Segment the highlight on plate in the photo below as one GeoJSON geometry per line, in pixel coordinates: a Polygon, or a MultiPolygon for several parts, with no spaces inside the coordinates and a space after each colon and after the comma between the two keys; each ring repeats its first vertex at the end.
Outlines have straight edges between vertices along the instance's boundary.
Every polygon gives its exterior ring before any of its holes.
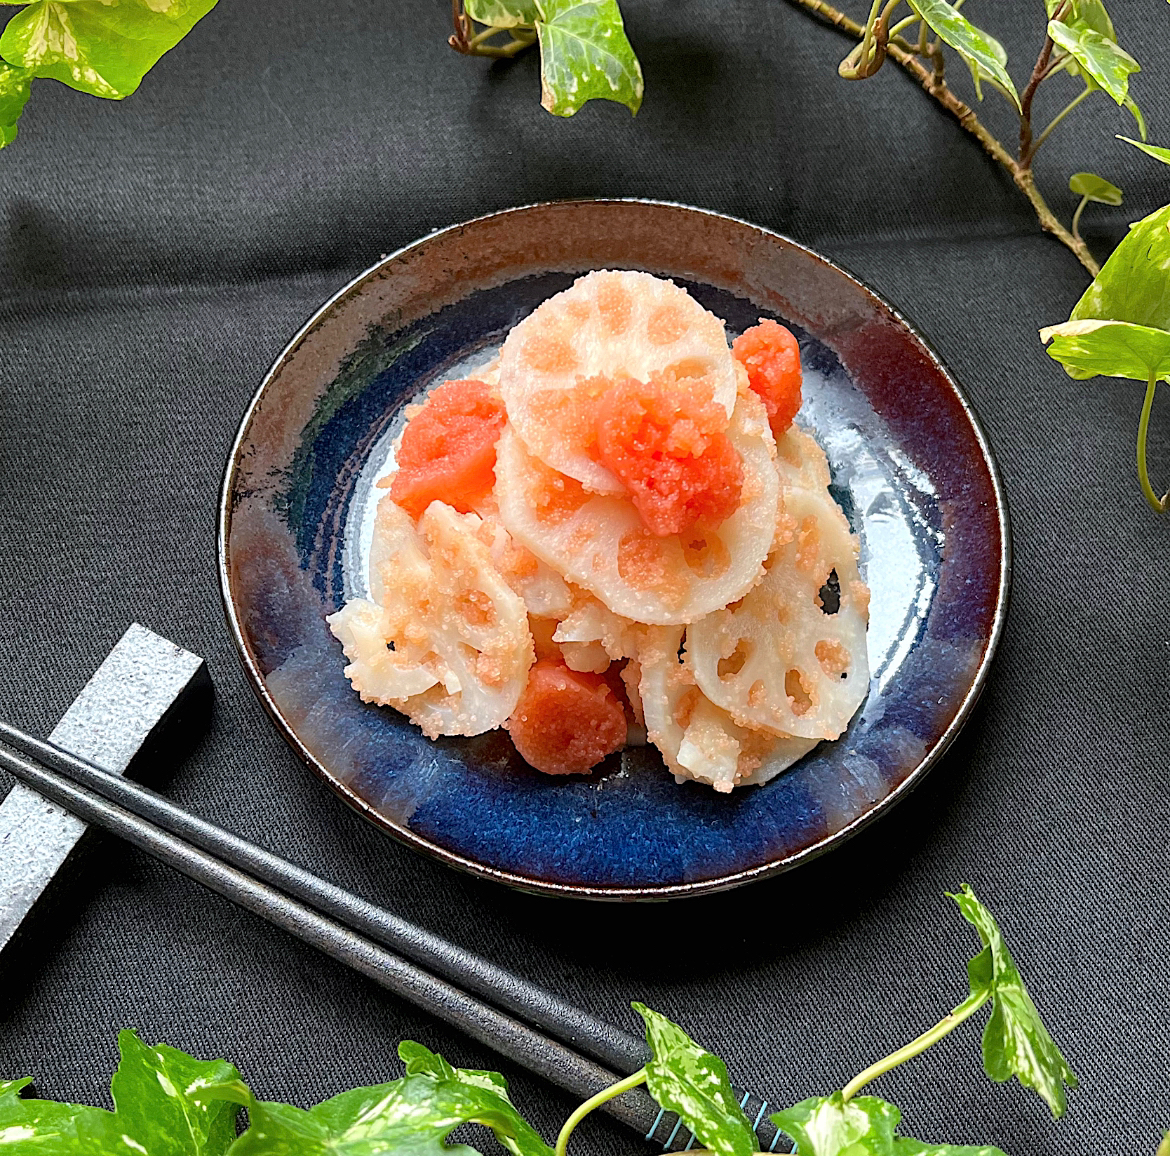
{"type": "Polygon", "coordinates": [[[369,563],[369,599],[352,599],[328,620],[349,661],[344,673],[363,700],[402,711],[428,735],[475,735],[503,726],[528,764],[550,775],[583,774],[628,744],[654,743],[677,781],[696,780],[721,792],[770,780],[816,746],[841,734],[867,694],[868,590],[858,573],[858,543],[828,490],[828,461],[814,438],[793,422],[801,405],[801,369],[796,339],[775,321],[763,320],[729,345],[723,323],[676,285],[642,272],[596,271],[544,302],[509,332],[497,360],[473,380],[445,381],[410,411],[379,503],[369,563]]]}

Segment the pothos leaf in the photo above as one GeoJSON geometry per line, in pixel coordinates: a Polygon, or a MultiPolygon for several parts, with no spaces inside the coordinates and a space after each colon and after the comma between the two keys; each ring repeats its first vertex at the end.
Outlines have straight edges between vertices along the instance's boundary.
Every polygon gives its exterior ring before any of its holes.
{"type": "Polygon", "coordinates": [[[17,130],[17,122],[30,95],[31,73],[27,70],[0,60],[0,149],[15,140],[17,130]]]}
{"type": "Polygon", "coordinates": [[[829,1097],[809,1099],[771,1117],[772,1121],[795,1141],[801,1156],[1005,1156],[998,1148],[987,1146],[964,1146],[931,1144],[895,1134],[901,1115],[896,1106],[875,1097],[857,1097],[845,1103],[839,1091],[829,1097]]]}
{"type": "Polygon", "coordinates": [[[1157,1149],[1156,1156],[1170,1156],[1170,1131],[1167,1131],[1157,1149]]]}
{"type": "Polygon", "coordinates": [[[1123,199],[1122,190],[1103,178],[1090,172],[1079,172],[1070,177],[1069,184],[1070,191],[1094,202],[1117,206],[1121,204],[1123,199]]]}
{"type": "Polygon", "coordinates": [[[1048,327],[1040,331],[1042,342],[1050,342],[1048,354],[1063,365],[1071,377],[1085,379],[1100,375],[1147,381],[1151,375],[1161,380],[1170,380],[1170,331],[1116,321],[1085,319],[1048,327]]]}
{"type": "Polygon", "coordinates": [[[1132,145],[1156,160],[1160,161],[1165,164],[1170,164],[1170,148],[1150,145],[1142,141],[1137,141],[1124,136],[1119,136],[1118,138],[1132,145]]]}
{"type": "Polygon", "coordinates": [[[120,99],[134,92],[145,75],[164,53],[174,47],[215,4],[217,0],[38,0],[13,15],[0,35],[0,55],[10,64],[29,70],[35,76],[52,78],[78,90],[105,98],[120,99]]]}
{"type": "Polygon", "coordinates": [[[502,29],[525,26],[530,27],[535,25],[539,17],[535,0],[465,0],[464,7],[466,14],[474,20],[482,24],[502,29]]]}
{"type": "Polygon", "coordinates": [[[983,1036],[983,1059],[986,1072],[995,1081],[1004,1082],[1014,1075],[1022,1085],[1035,1089],[1049,1106],[1055,1118],[1062,1115],[1066,1107],[1065,1086],[1077,1088],[1077,1079],[1043,1023],[992,915],[979,901],[968,884],[964,884],[959,894],[953,896],[965,919],[976,928],[984,945],[983,950],[969,962],[968,971],[972,996],[988,990],[995,1004],[983,1036]]]}
{"type": "Polygon", "coordinates": [[[540,17],[536,24],[541,55],[542,105],[554,115],[571,116],[589,99],[605,99],[624,104],[635,114],[643,98],[643,80],[640,66],[626,35],[617,0],[537,0],[540,17]]]}
{"type": "Polygon", "coordinates": [[[1051,20],[1048,25],[1048,33],[1052,40],[1072,56],[1086,73],[1112,97],[1120,107],[1128,97],[1128,76],[1140,70],[1140,65],[1113,40],[1084,24],[1070,25],[1058,20],[1051,20]]]}
{"type": "Polygon", "coordinates": [[[646,1066],[648,1090],[661,1107],[675,1112],[703,1146],[725,1156],[749,1156],[757,1150],[758,1143],[751,1125],[739,1105],[739,1098],[732,1089],[724,1062],[697,1044],[680,1028],[664,1016],[635,1001],[632,1005],[646,1023],[646,1038],[653,1056],[646,1066]]]}
{"type": "Polygon", "coordinates": [[[1018,108],[1019,98],[1010,76],[995,49],[993,39],[970,23],[956,8],[945,0],[907,0],[914,10],[942,40],[956,50],[965,59],[977,65],[987,77],[994,80],[1004,89],[1018,108]]]}
{"type": "Polygon", "coordinates": [[[1103,319],[1129,322],[1154,328],[1170,330],[1170,206],[1165,206],[1132,226],[1073,309],[1069,320],[1103,319]]]}

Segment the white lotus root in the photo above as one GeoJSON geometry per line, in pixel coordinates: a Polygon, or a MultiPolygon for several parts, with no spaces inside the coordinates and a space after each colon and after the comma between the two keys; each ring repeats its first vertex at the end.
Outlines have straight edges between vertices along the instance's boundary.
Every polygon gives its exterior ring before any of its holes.
{"type": "Polygon", "coordinates": [[[681,627],[662,627],[648,631],[639,658],[641,675],[640,692],[648,735],[679,782],[690,779],[707,784],[724,794],[739,785],[762,784],[788,768],[817,745],[817,739],[795,738],[739,727],[728,713],[711,702],[696,684],[688,662],[678,656],[685,632],[681,627]]]}
{"type": "Polygon", "coordinates": [[[659,374],[705,382],[712,398],[730,417],[737,397],[737,375],[722,322],[675,284],[640,272],[595,271],[580,278],[570,288],[550,298],[511,330],[501,350],[499,383],[509,422],[532,455],[596,493],[623,494],[623,485],[592,453],[595,403],[617,378],[628,377],[644,382],[659,374]]]}
{"type": "Polygon", "coordinates": [[[738,397],[727,434],[742,460],[744,477],[739,508],[716,528],[662,537],[650,534],[629,498],[588,493],[577,481],[553,470],[529,453],[514,432],[506,427],[498,443],[495,492],[502,520],[512,536],[566,578],[592,592],[615,614],[646,624],[683,624],[742,597],[757,581],[774,538],[779,485],[774,459],[775,447],[762,403],[750,392],[738,397]]]}
{"type": "Polygon", "coordinates": [[[461,515],[441,502],[433,502],[420,518],[416,530],[408,514],[386,497],[379,502],[371,558],[370,587],[382,604],[353,599],[327,621],[351,662],[344,672],[364,700],[395,707],[416,722],[427,736],[479,734],[502,725],[512,712],[525,685],[534,654],[526,607],[492,563],[489,547],[477,536],[482,522],[476,514],[461,515]]]}
{"type": "Polygon", "coordinates": [[[702,692],[741,725],[813,739],[838,737],[868,692],[869,672],[866,647],[869,596],[857,569],[858,546],[842,513],[826,492],[785,490],[779,523],[777,547],[768,559],[766,577],[738,604],[711,613],[689,627],[686,654],[702,692]],[[822,591],[835,571],[840,591],[839,608],[832,614],[822,602],[822,591]]]}

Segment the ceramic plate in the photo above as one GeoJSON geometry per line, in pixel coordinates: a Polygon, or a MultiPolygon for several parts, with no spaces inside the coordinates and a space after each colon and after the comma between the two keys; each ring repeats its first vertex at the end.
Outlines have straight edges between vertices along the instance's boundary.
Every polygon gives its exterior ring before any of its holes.
{"type": "Polygon", "coordinates": [[[529,890],[604,898],[660,898],[727,888],[784,870],[835,845],[886,810],[936,762],[973,708],[1003,626],[1010,574],[1008,524],[996,466],[970,405],[932,350],[893,309],[851,276],[813,252],[762,228],[699,209],[640,200],[551,203],[506,211],[434,233],[382,261],[343,289],[310,320],[275,363],[245,414],[228,464],[222,496],[219,559],[228,622],[256,691],[290,743],[336,792],[395,837],[452,865],[529,890]],[[695,783],[676,785],[652,746],[612,755],[591,777],[549,778],[526,767],[503,732],[433,742],[393,710],[362,704],[343,677],[344,657],[323,619],[364,587],[378,479],[407,404],[436,382],[464,373],[490,358],[509,329],[545,298],[597,268],[634,268],[676,280],[736,334],[765,316],[782,321],[799,337],[806,377],[800,422],[814,429],[832,464],[832,491],[862,539],[861,569],[871,589],[869,696],[844,736],[821,746],[770,784],[721,795],[695,783]]]}

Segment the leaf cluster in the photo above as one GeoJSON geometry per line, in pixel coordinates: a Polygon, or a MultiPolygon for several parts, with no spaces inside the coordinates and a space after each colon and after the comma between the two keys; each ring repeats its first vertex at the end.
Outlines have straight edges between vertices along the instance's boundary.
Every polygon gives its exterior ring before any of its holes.
{"type": "Polygon", "coordinates": [[[76,90],[109,99],[123,99],[135,91],[150,68],[191,30],[197,21],[213,8],[217,0],[34,0],[12,15],[0,34],[0,147],[12,143],[34,79],[55,79],[76,90]]]}
{"type": "MultiPolygon", "coordinates": [[[[161,1044],[150,1048],[131,1030],[119,1034],[120,1061],[112,1082],[114,1111],[21,1097],[29,1080],[0,1083],[0,1145],[7,1156],[316,1156],[475,1156],[475,1148],[448,1142],[453,1129],[468,1123],[485,1127],[512,1156],[555,1156],[552,1150],[512,1103],[504,1077],[494,1072],[457,1068],[416,1042],[404,1041],[398,1049],[406,1074],[390,1083],[346,1091],[309,1109],[257,1100],[234,1066],[222,1060],[202,1061],[161,1044]],[[240,1109],[247,1111],[247,1127],[238,1132],[240,1109]]],[[[924,1049],[988,1001],[994,1006],[984,1034],[984,1065],[993,1080],[1015,1077],[1041,1094],[1057,1116],[1065,1109],[1064,1085],[1075,1086],[1075,1078],[1040,1019],[993,918],[966,885],[955,898],[965,918],[977,928],[983,947],[967,967],[971,996],[937,1026],[831,1095],[807,1099],[771,1116],[775,1125],[797,1142],[802,1156],[1004,1156],[998,1148],[927,1143],[898,1134],[900,1110],[882,1099],[855,1095],[857,1087],[924,1049]]],[[[760,1145],[723,1062],[663,1015],[635,1002],[653,1056],[642,1071],[594,1098],[572,1115],[557,1144],[562,1155],[574,1124],[591,1108],[644,1080],[661,1108],[677,1113],[708,1156],[755,1156],[760,1145]]]]}

